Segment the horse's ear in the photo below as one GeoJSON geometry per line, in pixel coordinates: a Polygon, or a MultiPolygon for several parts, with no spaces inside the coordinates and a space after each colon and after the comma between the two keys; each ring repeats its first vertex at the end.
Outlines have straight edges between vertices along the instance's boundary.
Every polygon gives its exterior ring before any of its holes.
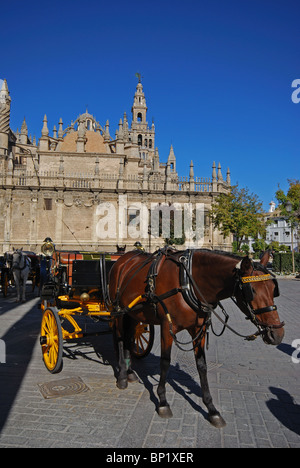
{"type": "Polygon", "coordinates": [[[249,273],[252,269],[253,268],[252,261],[247,255],[246,257],[244,257],[241,263],[240,268],[242,274],[249,273]]]}
{"type": "Polygon", "coordinates": [[[266,251],[265,251],[260,261],[260,263],[264,266],[266,266],[268,264],[270,256],[270,251],[268,250],[266,251]]]}
{"type": "Polygon", "coordinates": [[[23,247],[22,247],[18,250],[23,251],[23,247]]]}

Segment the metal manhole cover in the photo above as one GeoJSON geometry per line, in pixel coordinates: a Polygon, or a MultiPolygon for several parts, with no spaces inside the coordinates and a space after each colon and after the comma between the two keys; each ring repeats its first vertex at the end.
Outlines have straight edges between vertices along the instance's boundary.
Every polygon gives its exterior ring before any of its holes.
{"type": "Polygon", "coordinates": [[[79,376],[74,378],[68,378],[49,382],[41,384],[37,384],[42,395],[46,399],[55,398],[59,397],[75,395],[77,394],[86,392],[90,390],[89,388],[83,381],[79,376]]]}

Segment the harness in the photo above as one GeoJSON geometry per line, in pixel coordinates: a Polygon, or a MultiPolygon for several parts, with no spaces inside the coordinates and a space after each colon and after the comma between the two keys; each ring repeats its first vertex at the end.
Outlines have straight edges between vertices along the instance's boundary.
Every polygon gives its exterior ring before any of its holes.
{"type": "Polygon", "coordinates": [[[20,252],[19,255],[19,263],[17,262],[13,262],[12,265],[12,270],[17,270],[22,271],[27,268],[30,268],[31,264],[31,260],[25,254],[24,257],[24,263],[23,267],[20,267],[20,263],[22,258],[22,254],[20,252]]]}
{"type": "MultiPolygon", "coordinates": [[[[238,268],[236,266],[237,273],[237,277],[235,285],[233,297],[236,293],[236,288],[240,289],[242,294],[243,302],[247,309],[249,314],[249,318],[257,327],[262,326],[275,329],[281,328],[284,326],[284,322],[277,325],[269,325],[261,321],[257,322],[256,316],[264,313],[271,312],[277,310],[277,305],[272,305],[257,309],[253,309],[251,303],[254,298],[254,291],[252,287],[252,283],[265,281],[272,280],[274,284],[274,292],[273,294],[274,298],[280,296],[278,282],[274,274],[269,272],[264,266],[259,263],[253,263],[252,273],[254,269],[261,271],[266,274],[260,275],[241,276],[238,268]]],[[[237,302],[232,298],[235,303],[237,302]]]]}
{"type": "Polygon", "coordinates": [[[277,309],[276,305],[272,305],[258,309],[253,309],[251,303],[254,298],[254,291],[251,284],[255,282],[266,281],[272,279],[275,286],[274,293],[274,297],[279,297],[279,289],[276,277],[260,264],[253,264],[253,269],[261,271],[266,274],[259,275],[242,276],[238,264],[235,269],[236,274],[233,292],[231,298],[238,307],[236,296],[239,289],[241,291],[243,303],[247,311],[246,317],[256,326],[258,330],[255,334],[247,335],[242,335],[227,324],[229,316],[222,305],[219,301],[213,304],[208,303],[195,281],[192,275],[192,267],[194,250],[190,249],[180,252],[180,256],[175,255],[179,253],[168,246],[155,252],[142,263],[138,268],[127,280],[125,287],[120,291],[118,286],[116,298],[114,302],[114,311],[112,315],[118,315],[127,313],[134,307],[142,306],[146,302],[155,306],[159,303],[162,307],[164,311],[170,327],[170,332],[176,345],[184,351],[191,351],[185,349],[180,346],[195,343],[192,350],[198,346],[200,340],[207,334],[207,348],[208,346],[208,331],[210,326],[215,336],[221,336],[225,330],[227,328],[237,335],[249,341],[253,340],[272,329],[282,328],[284,325],[284,321],[277,325],[270,325],[264,322],[257,320],[256,315],[273,311],[277,309]],[[165,304],[164,300],[179,293],[181,293],[186,303],[198,314],[204,313],[204,322],[197,336],[187,343],[183,343],[178,340],[172,330],[172,320],[165,304]],[[160,295],[156,295],[156,279],[163,264],[167,258],[172,261],[180,267],[180,286],[160,295]],[[135,275],[151,261],[146,279],[145,293],[137,297],[126,308],[120,308],[119,303],[119,299],[126,288],[135,275]],[[212,325],[212,314],[223,323],[223,330],[217,335],[214,331],[212,325]],[[219,305],[225,318],[223,320],[214,309],[219,305]]]}

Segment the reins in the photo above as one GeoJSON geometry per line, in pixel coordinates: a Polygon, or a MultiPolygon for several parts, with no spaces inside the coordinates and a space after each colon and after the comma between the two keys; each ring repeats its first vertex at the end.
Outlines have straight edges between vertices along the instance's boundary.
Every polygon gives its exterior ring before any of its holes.
{"type": "Polygon", "coordinates": [[[209,311],[211,313],[224,325],[222,332],[218,335],[215,336],[220,336],[224,333],[225,329],[226,328],[227,328],[232,332],[238,336],[243,338],[248,341],[253,341],[259,335],[263,332],[259,331],[254,334],[248,335],[244,335],[238,332],[230,326],[227,324],[229,317],[224,308],[219,301],[218,304],[221,308],[226,318],[223,320],[217,313],[212,305],[207,302],[204,296],[200,290],[194,279],[188,270],[184,262],[181,262],[194,288],[202,299],[205,305],[205,306],[209,311]]]}

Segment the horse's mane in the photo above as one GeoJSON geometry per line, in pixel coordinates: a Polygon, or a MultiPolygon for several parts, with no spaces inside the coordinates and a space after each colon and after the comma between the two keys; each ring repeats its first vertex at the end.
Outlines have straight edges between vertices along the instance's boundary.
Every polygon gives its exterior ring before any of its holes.
{"type": "Polygon", "coordinates": [[[239,255],[235,254],[231,252],[228,252],[224,250],[220,250],[202,249],[195,249],[195,252],[206,253],[210,255],[218,255],[221,257],[227,257],[232,258],[239,261],[243,259],[244,258],[239,255]]]}
{"type": "Polygon", "coordinates": [[[242,260],[243,257],[240,256],[231,252],[219,250],[201,249],[197,249],[197,251],[202,252],[204,252],[212,255],[215,254],[220,256],[224,256],[238,260],[242,260]]]}

